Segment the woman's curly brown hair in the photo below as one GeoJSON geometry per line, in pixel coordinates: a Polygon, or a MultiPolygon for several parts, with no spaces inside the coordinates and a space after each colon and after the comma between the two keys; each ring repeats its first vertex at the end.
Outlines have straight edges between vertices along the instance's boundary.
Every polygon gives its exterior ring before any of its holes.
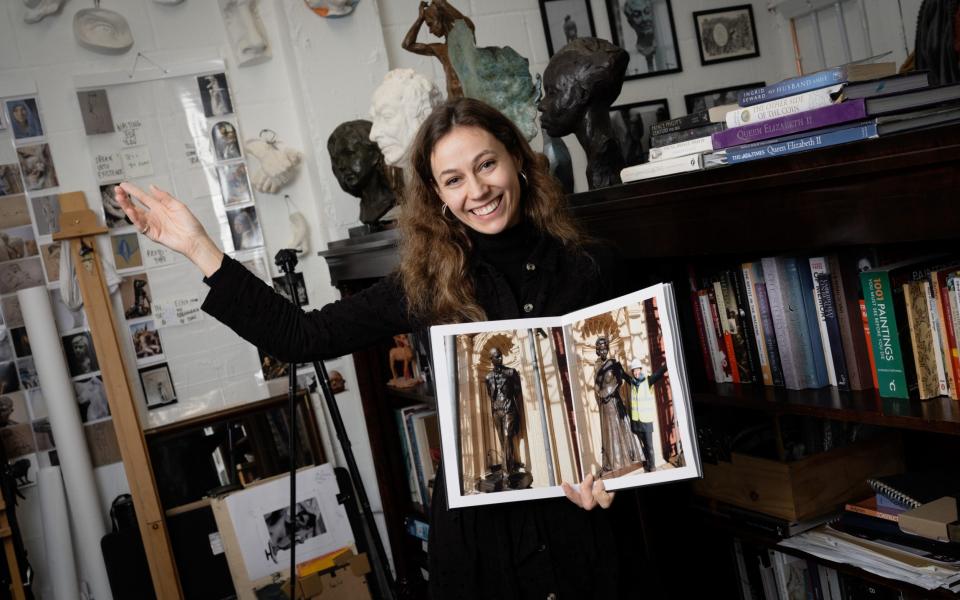
{"type": "Polygon", "coordinates": [[[469,268],[469,258],[473,245],[467,233],[468,227],[452,216],[441,214],[442,203],[432,174],[431,157],[436,144],[456,127],[478,127],[492,134],[519,162],[519,170],[525,173],[527,181],[521,180],[523,217],[540,233],[551,236],[562,243],[569,251],[580,252],[587,238],[565,208],[565,196],[559,183],[549,172],[546,159],[533,151],[514,124],[494,108],[476,99],[458,98],[437,106],[420,128],[413,142],[400,223],[400,276],[411,314],[425,324],[433,324],[483,320],[487,317],[475,297],[475,286],[469,268]]]}

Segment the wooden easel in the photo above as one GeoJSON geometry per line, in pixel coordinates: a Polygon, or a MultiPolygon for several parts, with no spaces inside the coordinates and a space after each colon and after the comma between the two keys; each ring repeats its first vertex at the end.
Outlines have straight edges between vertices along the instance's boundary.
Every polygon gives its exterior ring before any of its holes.
{"type": "Polygon", "coordinates": [[[126,475],[129,485],[156,595],[159,600],[183,598],[170,541],[132,391],[124,369],[120,342],[115,326],[110,298],[96,247],[95,236],[109,231],[98,223],[95,213],[88,208],[83,192],[72,192],[59,195],[61,209],[60,231],[52,236],[54,240],[70,240],[70,251],[81,293],[104,383],[126,475]]]}
{"type": "Polygon", "coordinates": [[[14,600],[25,600],[25,595],[18,562],[14,545],[13,533],[10,526],[6,509],[6,505],[2,495],[0,495],[0,539],[2,539],[4,552],[10,576],[11,585],[10,586],[11,595],[14,600]]]}

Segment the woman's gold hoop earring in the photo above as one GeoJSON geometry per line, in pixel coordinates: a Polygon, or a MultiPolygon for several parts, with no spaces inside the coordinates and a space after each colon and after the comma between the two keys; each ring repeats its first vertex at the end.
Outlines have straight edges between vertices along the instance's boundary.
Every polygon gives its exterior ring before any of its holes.
{"type": "Polygon", "coordinates": [[[519,176],[521,180],[522,184],[523,187],[527,187],[529,184],[527,176],[523,170],[519,170],[519,176]]]}
{"type": "Polygon", "coordinates": [[[449,220],[450,220],[450,214],[448,206],[446,203],[440,203],[442,204],[441,211],[441,215],[444,219],[449,220]]]}

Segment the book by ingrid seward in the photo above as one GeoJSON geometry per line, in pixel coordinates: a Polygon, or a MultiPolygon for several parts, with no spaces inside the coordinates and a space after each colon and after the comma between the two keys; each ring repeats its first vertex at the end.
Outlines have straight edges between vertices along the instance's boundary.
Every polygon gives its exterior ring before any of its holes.
{"type": "Polygon", "coordinates": [[[672,285],[660,284],[562,316],[436,326],[431,329],[444,472],[450,508],[563,496],[561,482],[578,483],[589,474],[604,480],[607,491],[695,478],[702,475],[672,285]]]}

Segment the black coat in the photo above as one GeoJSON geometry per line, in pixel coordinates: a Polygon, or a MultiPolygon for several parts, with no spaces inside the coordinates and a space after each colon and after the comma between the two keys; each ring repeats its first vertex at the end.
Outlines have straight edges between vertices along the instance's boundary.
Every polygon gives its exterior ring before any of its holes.
{"type": "MultiPolygon", "coordinates": [[[[564,498],[448,510],[442,475],[438,475],[433,495],[429,545],[430,586],[432,599],[508,599],[582,598],[620,598],[617,552],[609,510],[584,511],[564,498]]],[[[221,268],[206,280],[211,288],[202,308],[265,352],[284,362],[304,362],[341,356],[422,326],[408,315],[402,290],[396,277],[388,277],[364,291],[305,314],[227,256],[221,268]]],[[[489,264],[477,258],[471,266],[478,300],[491,320],[560,315],[610,298],[623,291],[615,288],[617,270],[612,253],[602,246],[591,247],[589,254],[567,252],[553,239],[542,239],[524,264],[520,298],[516,298],[504,276],[489,264]]]]}

